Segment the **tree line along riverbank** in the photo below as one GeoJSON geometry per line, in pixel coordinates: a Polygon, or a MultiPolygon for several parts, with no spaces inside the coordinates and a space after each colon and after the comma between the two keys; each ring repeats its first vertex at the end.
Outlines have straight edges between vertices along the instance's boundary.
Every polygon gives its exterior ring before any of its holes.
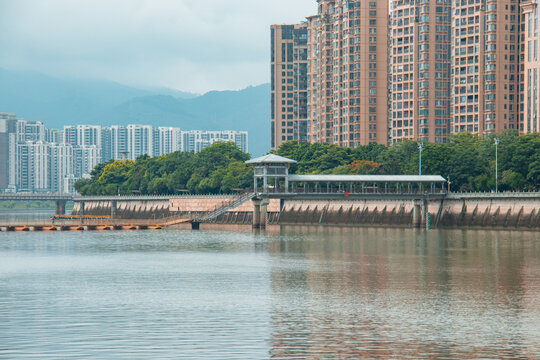
{"type": "MultiPolygon", "coordinates": [[[[92,172],[90,178],[79,180],[74,188],[82,195],[169,195],[187,192],[194,194],[225,194],[252,187],[253,171],[245,162],[250,156],[237,149],[234,144],[218,142],[196,154],[177,152],[155,158],[144,155],[133,161],[112,161],[98,165],[92,172]]],[[[388,147],[374,143],[356,148],[346,148],[328,144],[302,144],[292,141],[283,144],[275,153],[298,161],[291,169],[291,173],[304,174],[371,174],[375,175],[418,174],[420,159],[417,141],[405,141],[388,147]]],[[[424,143],[422,155],[422,173],[443,176],[450,179],[453,191],[491,191],[495,189],[496,149],[493,136],[481,137],[467,133],[463,133],[452,137],[448,143],[442,144],[424,143]]],[[[498,135],[498,171],[500,191],[534,191],[540,186],[540,134],[519,135],[515,130],[498,135]]]]}

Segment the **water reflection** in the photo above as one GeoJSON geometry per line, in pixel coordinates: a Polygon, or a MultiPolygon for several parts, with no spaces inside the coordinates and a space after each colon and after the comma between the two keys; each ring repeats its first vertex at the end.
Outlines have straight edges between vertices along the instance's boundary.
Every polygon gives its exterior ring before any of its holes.
{"type": "Polygon", "coordinates": [[[42,220],[47,220],[55,214],[55,209],[0,209],[0,223],[7,223],[23,221],[42,220]]]}
{"type": "Polygon", "coordinates": [[[274,331],[272,354],[274,358],[318,358],[331,355],[340,358],[461,358],[465,359],[490,358],[540,358],[539,336],[540,316],[538,304],[539,294],[540,247],[535,233],[449,231],[428,233],[414,230],[297,227],[281,229],[281,239],[270,244],[269,250],[275,256],[272,272],[273,305],[272,320],[274,331]]]}
{"type": "Polygon", "coordinates": [[[257,234],[248,229],[231,231],[189,231],[82,233],[0,233],[0,359],[56,358],[263,359],[379,358],[384,359],[535,359],[540,357],[540,243],[535,232],[445,231],[427,232],[403,229],[375,229],[300,227],[284,227],[257,234]]]}

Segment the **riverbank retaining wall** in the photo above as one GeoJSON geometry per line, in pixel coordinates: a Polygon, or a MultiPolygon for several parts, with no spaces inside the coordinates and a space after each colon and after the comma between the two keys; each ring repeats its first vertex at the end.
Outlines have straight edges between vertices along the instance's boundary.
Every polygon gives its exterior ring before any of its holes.
{"type": "MultiPolygon", "coordinates": [[[[201,214],[211,212],[233,201],[237,197],[224,195],[224,196],[189,196],[179,198],[148,200],[116,200],[116,217],[122,219],[157,219],[175,216],[201,214]]],[[[218,224],[251,224],[254,207],[250,200],[228,211],[211,222],[218,224]]],[[[72,214],[76,215],[101,216],[110,216],[112,212],[113,201],[95,200],[88,201],[79,201],[75,202],[72,214]]],[[[276,199],[271,199],[268,206],[269,220],[275,223],[278,217],[280,210],[280,200],[276,199]]]]}
{"type": "MultiPolygon", "coordinates": [[[[267,223],[289,225],[327,225],[413,227],[415,203],[422,202],[422,217],[425,226],[426,213],[430,212],[431,228],[457,228],[540,229],[540,194],[450,194],[443,200],[424,199],[420,200],[375,199],[363,200],[287,200],[271,199],[268,208],[267,223]]],[[[179,198],[136,201],[116,201],[117,207],[116,216],[125,219],[157,219],[171,216],[201,214],[210,212],[234,200],[234,196],[188,196],[179,198]]],[[[252,223],[254,207],[250,200],[237,207],[229,210],[211,222],[217,224],[228,224],[247,225],[252,223]]],[[[106,216],[111,215],[112,201],[93,201],[84,201],[84,215],[106,216]]],[[[72,213],[78,215],[82,213],[81,202],[76,202],[72,213]]]]}
{"type": "MultiPolygon", "coordinates": [[[[540,229],[540,196],[530,195],[517,196],[509,195],[457,195],[449,195],[445,200],[428,200],[422,201],[422,216],[424,225],[429,212],[432,228],[457,228],[540,229]]],[[[413,200],[388,200],[352,200],[312,201],[286,201],[282,209],[279,220],[279,224],[309,224],[332,225],[413,227],[414,205],[413,200]]]]}
{"type": "Polygon", "coordinates": [[[414,206],[411,201],[366,200],[337,201],[286,201],[282,210],[279,222],[281,224],[309,224],[332,225],[371,226],[389,226],[406,227],[412,224],[414,206]]]}
{"type": "Polygon", "coordinates": [[[440,227],[461,227],[472,228],[476,227],[487,228],[500,228],[504,229],[513,228],[527,228],[540,229],[540,196],[532,194],[530,195],[525,194],[485,196],[465,195],[451,195],[446,198],[442,204],[440,220],[440,227]]]}

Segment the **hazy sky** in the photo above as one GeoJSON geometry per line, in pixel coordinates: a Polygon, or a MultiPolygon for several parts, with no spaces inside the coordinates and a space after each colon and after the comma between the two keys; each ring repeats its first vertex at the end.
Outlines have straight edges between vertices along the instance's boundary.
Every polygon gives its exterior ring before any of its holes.
{"type": "Polygon", "coordinates": [[[11,69],[34,70],[54,75],[112,80],[131,85],[142,86],[165,87],[201,93],[210,90],[237,89],[269,82],[270,23],[295,23],[316,12],[316,0],[0,0],[0,67],[11,69]]]}

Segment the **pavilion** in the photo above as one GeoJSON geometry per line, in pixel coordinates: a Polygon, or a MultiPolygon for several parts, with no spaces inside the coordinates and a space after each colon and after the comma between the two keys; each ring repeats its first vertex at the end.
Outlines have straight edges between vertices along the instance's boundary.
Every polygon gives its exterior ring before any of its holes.
{"type": "Polygon", "coordinates": [[[290,165],[298,163],[294,160],[272,154],[263,156],[246,162],[254,167],[254,192],[258,194],[270,194],[274,193],[293,194],[330,194],[343,193],[346,197],[350,194],[406,194],[445,193],[446,179],[439,175],[289,175],[290,165]]]}

